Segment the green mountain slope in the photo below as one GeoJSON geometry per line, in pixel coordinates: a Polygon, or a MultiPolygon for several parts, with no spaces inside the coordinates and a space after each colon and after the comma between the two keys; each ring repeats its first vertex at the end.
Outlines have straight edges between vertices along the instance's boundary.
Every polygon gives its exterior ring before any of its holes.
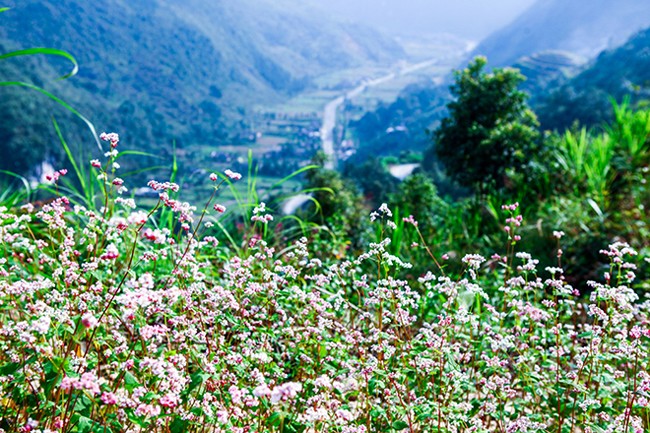
{"type": "Polygon", "coordinates": [[[650,3],[646,0],[538,0],[533,6],[507,26],[489,36],[476,47],[473,55],[485,55],[492,66],[511,65],[521,57],[548,50],[557,50],[568,51],[588,58],[592,57],[602,50],[622,44],[633,34],[650,25],[650,3]]]}
{"type": "Polygon", "coordinates": [[[546,89],[557,87],[561,83],[575,75],[586,62],[584,58],[569,52],[551,50],[539,52],[520,59],[511,66],[519,70],[527,78],[519,87],[529,94],[531,103],[543,96],[546,89]]]}
{"type": "Polygon", "coordinates": [[[613,98],[620,102],[624,97],[630,97],[633,103],[650,98],[650,27],[632,37],[628,42],[618,48],[601,53],[585,70],[565,83],[545,98],[541,98],[535,108],[544,127],[548,129],[564,129],[576,121],[589,126],[598,124],[610,119],[613,113],[610,98],[613,98]]]}
{"type": "MultiPolygon", "coordinates": [[[[0,50],[5,51],[35,46],[44,46],[68,50],[78,59],[81,68],[78,75],[62,82],[53,81],[66,66],[50,59],[0,61],[0,79],[21,78],[43,86],[62,97],[88,116],[100,130],[116,130],[134,147],[166,153],[173,138],[180,144],[198,142],[208,144],[223,142],[229,130],[256,104],[276,102],[309,86],[312,77],[337,69],[370,62],[389,63],[403,54],[398,44],[368,29],[340,25],[321,17],[312,18],[307,9],[282,10],[269,0],[141,0],[134,2],[119,0],[21,0],[8,3],[12,10],[0,15],[0,50]]],[[[54,109],[57,116],[67,117],[47,101],[21,90],[0,89],[3,102],[0,106],[0,168],[22,171],[51,154],[53,138],[48,114],[54,109]],[[22,158],[7,158],[18,151],[22,158]]],[[[89,135],[81,135],[76,141],[89,141],[89,135]]]]}

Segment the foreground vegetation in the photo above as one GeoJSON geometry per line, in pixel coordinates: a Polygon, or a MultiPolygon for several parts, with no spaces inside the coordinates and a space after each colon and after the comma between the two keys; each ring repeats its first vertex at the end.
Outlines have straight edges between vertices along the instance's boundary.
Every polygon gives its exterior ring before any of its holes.
{"type": "MultiPolygon", "coordinates": [[[[220,245],[215,235],[225,207],[213,199],[221,187],[240,179],[239,173],[212,174],[215,192],[200,212],[177,198],[178,185],[150,181],[160,200],[149,210],[122,196],[126,186],[116,170],[118,135],[105,134],[109,147],[105,161],[90,161],[104,198],[95,209],[62,195],[49,202],[1,210],[0,309],[1,428],[5,431],[172,431],[368,432],[372,431],[445,432],[640,432],[648,429],[650,314],[648,299],[634,292],[635,268],[643,259],[625,243],[615,243],[600,252],[611,263],[605,272],[589,284],[591,295],[585,296],[569,284],[563,274],[564,233],[556,231],[555,266],[538,270],[538,260],[526,253],[520,233],[523,221],[517,204],[502,206],[504,248],[487,259],[475,253],[462,256],[463,269],[457,273],[446,269],[446,256],[424,242],[411,248],[423,248],[431,255],[426,274],[402,277],[412,266],[388,251],[395,232],[419,232],[414,217],[397,218],[385,204],[369,216],[378,236],[361,254],[337,258],[319,237],[301,238],[278,249],[269,244],[274,237],[268,226],[274,220],[261,203],[250,211],[250,221],[240,223],[239,238],[220,245]]],[[[67,176],[64,170],[49,176],[55,186],[67,176]]]]}

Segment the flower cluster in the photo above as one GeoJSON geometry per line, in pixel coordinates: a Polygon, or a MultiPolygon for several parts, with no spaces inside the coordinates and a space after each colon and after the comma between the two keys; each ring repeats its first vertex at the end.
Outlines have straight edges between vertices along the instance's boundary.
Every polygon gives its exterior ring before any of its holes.
{"type": "MultiPolygon", "coordinates": [[[[286,431],[367,433],[377,431],[484,433],[499,432],[641,432],[650,406],[650,301],[635,291],[637,252],[620,241],[601,252],[612,262],[605,276],[589,283],[590,297],[580,297],[560,266],[538,271],[539,261],[526,251],[516,251],[511,237],[505,253],[494,253],[491,261],[476,253],[463,256],[464,271],[447,275],[434,266],[423,275],[412,275],[411,264],[393,253],[391,237],[380,237],[358,255],[335,257],[323,254],[324,244],[305,237],[276,249],[261,233],[248,240],[249,248],[233,248],[234,242],[219,242],[215,231],[193,219],[194,206],[169,197],[179,186],[152,181],[149,185],[161,195],[157,205],[147,213],[128,199],[110,199],[102,213],[73,204],[63,196],[39,208],[30,205],[16,211],[0,207],[0,237],[5,254],[0,259],[0,399],[2,403],[0,428],[36,432],[109,430],[123,432],[209,431],[218,432],[286,431]],[[163,220],[159,208],[175,220],[163,220]]],[[[274,220],[263,202],[253,208],[252,221],[268,224],[274,220]]],[[[514,231],[523,223],[510,204],[507,225],[514,231]]],[[[388,220],[393,214],[385,204],[370,218],[388,220]]],[[[419,230],[412,217],[407,217],[408,229],[419,230]]],[[[237,173],[224,173],[235,181],[237,173]]]]}
{"type": "Polygon", "coordinates": [[[113,149],[117,147],[120,141],[119,136],[117,133],[108,133],[102,132],[104,133],[100,134],[100,139],[103,141],[109,142],[111,147],[113,149]]]}
{"type": "Polygon", "coordinates": [[[254,207],[253,212],[253,216],[251,217],[251,221],[256,222],[260,222],[266,224],[273,220],[273,216],[269,213],[267,213],[266,204],[262,201],[258,206],[254,207]]]}
{"type": "Polygon", "coordinates": [[[61,176],[65,176],[67,173],[67,169],[61,169],[48,174],[46,174],[45,177],[46,180],[55,183],[58,181],[61,176]]]}

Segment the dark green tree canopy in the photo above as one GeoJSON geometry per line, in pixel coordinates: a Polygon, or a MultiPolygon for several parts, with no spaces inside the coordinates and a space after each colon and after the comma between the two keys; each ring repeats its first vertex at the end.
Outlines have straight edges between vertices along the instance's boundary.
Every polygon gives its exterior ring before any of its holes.
{"type": "Polygon", "coordinates": [[[516,69],[495,69],[489,73],[485,71],[487,61],[485,57],[477,57],[463,70],[455,72],[455,82],[450,88],[455,100],[447,105],[449,116],[443,119],[439,128],[434,134],[435,153],[444,165],[449,175],[463,185],[480,190],[489,187],[503,188],[506,184],[509,171],[525,172],[528,163],[538,150],[540,141],[539,126],[535,115],[526,104],[527,95],[516,88],[525,78],[516,69]]]}

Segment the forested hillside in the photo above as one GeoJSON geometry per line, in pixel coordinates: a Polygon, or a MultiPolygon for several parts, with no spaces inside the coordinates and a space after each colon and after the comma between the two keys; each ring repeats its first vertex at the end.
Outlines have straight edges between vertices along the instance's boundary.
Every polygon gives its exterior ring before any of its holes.
{"type": "MultiPolygon", "coordinates": [[[[369,29],[357,26],[343,26],[302,9],[284,10],[265,0],[217,1],[195,0],[181,3],[164,0],[140,1],[133,5],[119,0],[102,0],[91,2],[80,0],[42,1],[9,1],[10,10],[0,16],[0,50],[6,51],[36,46],[45,46],[70,51],[81,65],[79,74],[69,81],[55,82],[65,66],[50,59],[26,60],[11,59],[0,62],[0,77],[7,80],[22,79],[43,86],[85,113],[100,128],[112,128],[124,131],[125,139],[141,149],[168,152],[173,138],[182,146],[187,142],[214,142],[226,137],[226,125],[231,126],[256,104],[278,101],[309,86],[313,77],[326,72],[370,62],[390,63],[403,54],[399,45],[369,29]]],[[[12,102],[0,105],[1,168],[22,172],[41,160],[43,154],[51,153],[53,137],[49,115],[54,106],[44,99],[40,105],[23,91],[3,89],[3,100],[12,102]],[[21,158],[8,158],[19,153],[21,158]]],[[[76,134],[76,141],[93,140],[88,135],[76,134]]]]}
{"type": "Polygon", "coordinates": [[[635,103],[647,100],[650,95],[650,28],[638,33],[621,47],[603,52],[585,70],[539,101],[537,109],[542,125],[548,129],[561,129],[569,126],[576,121],[584,125],[592,126],[611,119],[613,114],[611,98],[620,101],[626,97],[631,98],[631,102],[635,103]]]}

